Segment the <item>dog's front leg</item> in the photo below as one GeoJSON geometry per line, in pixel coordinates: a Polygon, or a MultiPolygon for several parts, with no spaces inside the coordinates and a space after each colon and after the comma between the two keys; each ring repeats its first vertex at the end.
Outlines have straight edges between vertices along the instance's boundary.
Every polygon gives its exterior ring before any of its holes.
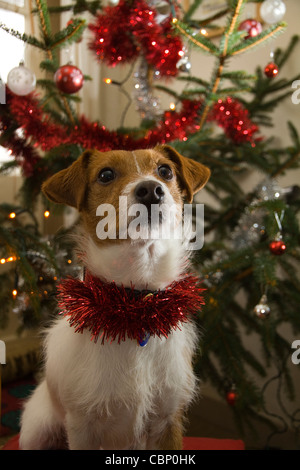
{"type": "Polygon", "coordinates": [[[153,427],[148,437],[147,446],[147,450],[181,450],[183,446],[183,435],[182,416],[180,412],[175,416],[171,417],[166,417],[162,426],[162,421],[157,421],[153,427]],[[162,428],[163,427],[163,431],[157,431],[162,428]]]}
{"type": "Polygon", "coordinates": [[[99,450],[101,445],[99,420],[98,422],[97,418],[92,419],[92,418],[80,413],[71,413],[67,413],[66,420],[66,427],[68,443],[69,450],[99,450]]]}
{"type": "Polygon", "coordinates": [[[174,422],[167,425],[163,433],[158,442],[157,450],[182,450],[183,445],[182,426],[180,420],[174,422]]]}

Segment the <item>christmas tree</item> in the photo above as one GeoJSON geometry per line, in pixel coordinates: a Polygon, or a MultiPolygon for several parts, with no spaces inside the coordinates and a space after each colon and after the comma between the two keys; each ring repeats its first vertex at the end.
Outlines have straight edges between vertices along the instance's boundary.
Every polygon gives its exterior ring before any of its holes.
{"type": "MultiPolygon", "coordinates": [[[[40,24],[40,37],[17,33],[1,23],[1,28],[45,55],[39,65],[45,76],[37,81],[22,63],[17,69],[19,79],[12,73],[8,78],[6,89],[6,104],[0,107],[0,144],[10,150],[14,158],[2,166],[2,173],[20,166],[23,176],[19,207],[1,203],[1,264],[12,268],[1,273],[0,299],[3,306],[0,316],[0,325],[4,327],[12,309],[20,315],[22,327],[38,326],[49,320],[54,312],[56,283],[62,276],[77,274],[79,267],[65,236],[73,227],[64,228],[51,237],[41,233],[35,214],[39,202],[43,205],[44,216],[52,218],[58,210],[41,196],[41,185],[48,177],[71,164],[89,147],[100,150],[148,148],[166,142],[184,155],[202,162],[211,169],[212,175],[206,189],[209,200],[205,205],[205,242],[203,248],[194,254],[193,263],[206,288],[206,304],[196,317],[203,334],[194,368],[203,382],[210,382],[230,407],[241,429],[254,428],[256,419],[268,424],[272,433],[276,426],[265,401],[266,387],[273,376],[279,377],[284,403],[296,398],[295,383],[290,371],[291,343],[281,332],[281,326],[288,323],[296,340],[300,330],[298,262],[300,257],[298,224],[299,190],[297,186],[282,188],[277,181],[278,177],[299,167],[300,140],[294,123],[287,122],[286,127],[290,135],[290,145],[279,148],[273,138],[264,137],[264,129],[271,127],[274,109],[291,96],[291,88],[300,76],[285,78],[276,75],[293,55],[298,44],[298,37],[293,37],[287,49],[272,52],[269,63],[257,68],[255,75],[235,67],[235,59],[270,41],[288,27],[283,21],[285,6],[282,1],[268,0],[261,1],[231,0],[218,3],[222,6],[205,17],[197,17],[205,2],[197,0],[185,8],[172,1],[122,0],[103,6],[101,2],[76,0],[62,7],[50,7],[45,0],[36,0],[35,14],[40,24]],[[90,58],[112,72],[123,65],[124,79],[106,77],[102,87],[112,87],[126,97],[120,125],[111,130],[103,125],[100,116],[94,121],[78,112],[79,90],[88,88],[93,79],[73,64],[61,62],[59,53],[87,36],[90,58]],[[213,60],[209,78],[192,74],[191,47],[198,58],[204,53],[213,60]],[[243,181],[254,168],[262,176],[250,190],[244,190],[243,181]],[[54,19],[66,11],[70,15],[66,26],[54,34],[52,27],[54,19]],[[262,344],[259,354],[246,345],[243,333],[257,336],[262,344]],[[243,17],[244,9],[250,5],[258,7],[262,19],[243,17]],[[139,124],[131,126],[127,114],[133,101],[139,124]],[[171,98],[170,108],[164,111],[158,101],[161,96],[171,98]],[[270,380],[269,369],[276,367],[270,380]],[[266,379],[263,388],[257,384],[266,379]]],[[[283,419],[294,429],[300,428],[297,413],[287,412],[282,404],[283,419]]],[[[116,122],[120,118],[120,111],[111,110],[116,122]]]]}

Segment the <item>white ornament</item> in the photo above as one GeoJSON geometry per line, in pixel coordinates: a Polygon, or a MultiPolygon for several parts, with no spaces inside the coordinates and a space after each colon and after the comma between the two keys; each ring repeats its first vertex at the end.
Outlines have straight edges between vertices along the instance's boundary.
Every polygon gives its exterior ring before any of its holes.
{"type": "Polygon", "coordinates": [[[186,47],[183,47],[179,54],[181,58],[179,60],[176,65],[177,68],[182,72],[188,73],[190,71],[191,67],[191,65],[188,54],[188,51],[186,47]]]}
{"type": "Polygon", "coordinates": [[[151,0],[148,2],[150,6],[155,8],[157,14],[156,15],[155,20],[157,24],[160,24],[166,20],[171,14],[171,8],[170,3],[164,0],[151,0]]]}
{"type": "Polygon", "coordinates": [[[286,11],[286,7],[283,1],[281,0],[266,0],[261,4],[260,11],[260,15],[264,22],[268,23],[269,24],[273,24],[278,22],[281,21],[284,16],[286,11]]]}
{"type": "Polygon", "coordinates": [[[262,318],[267,318],[270,314],[270,308],[268,304],[267,303],[267,296],[264,294],[261,298],[259,304],[257,304],[254,308],[254,312],[257,317],[262,318]]]}
{"type": "Polygon", "coordinates": [[[12,69],[9,73],[7,79],[7,84],[10,90],[17,95],[22,96],[28,95],[30,93],[35,89],[36,83],[36,78],[34,74],[30,70],[24,66],[23,62],[20,62],[19,66],[12,69]]]}

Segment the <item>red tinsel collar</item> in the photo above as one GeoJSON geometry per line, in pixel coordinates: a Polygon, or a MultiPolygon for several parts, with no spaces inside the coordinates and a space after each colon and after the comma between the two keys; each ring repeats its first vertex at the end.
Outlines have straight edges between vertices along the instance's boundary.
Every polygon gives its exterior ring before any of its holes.
{"type": "Polygon", "coordinates": [[[180,327],[180,323],[189,321],[190,317],[200,310],[204,302],[201,294],[205,289],[201,288],[198,277],[187,275],[182,279],[173,283],[164,290],[151,293],[137,295],[133,287],[129,289],[122,286],[118,286],[113,282],[104,282],[87,272],[84,281],[73,278],[62,280],[58,287],[58,300],[61,314],[68,317],[71,326],[75,327],[75,332],[81,332],[85,329],[89,330],[94,341],[100,336],[103,344],[105,339],[117,340],[119,344],[127,338],[137,340],[142,347],[146,344],[150,336],[167,337],[170,332],[180,327]]]}

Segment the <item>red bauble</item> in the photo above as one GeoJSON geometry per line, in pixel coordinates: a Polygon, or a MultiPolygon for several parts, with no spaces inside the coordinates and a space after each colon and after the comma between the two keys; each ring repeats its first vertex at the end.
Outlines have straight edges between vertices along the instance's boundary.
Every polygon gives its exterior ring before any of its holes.
{"type": "Polygon", "coordinates": [[[269,248],[271,253],[275,255],[282,255],[286,250],[286,246],[283,240],[275,240],[271,242],[270,241],[269,248]]]}
{"type": "Polygon", "coordinates": [[[226,400],[229,405],[234,406],[236,402],[237,398],[237,392],[233,389],[229,391],[228,391],[226,395],[226,400]]]}
{"type": "Polygon", "coordinates": [[[271,78],[275,77],[278,73],[279,71],[278,67],[275,63],[271,62],[267,64],[264,70],[265,75],[269,78],[271,78]]]}
{"type": "Polygon", "coordinates": [[[240,24],[238,29],[241,31],[241,30],[245,30],[248,34],[246,35],[244,39],[247,39],[255,37],[261,33],[262,31],[262,27],[261,23],[256,20],[252,19],[247,19],[240,24]]]}
{"type": "Polygon", "coordinates": [[[54,80],[58,89],[62,92],[68,94],[72,94],[78,92],[82,88],[84,80],[82,72],[76,66],[70,65],[65,65],[58,68],[54,76],[54,80]]]}

